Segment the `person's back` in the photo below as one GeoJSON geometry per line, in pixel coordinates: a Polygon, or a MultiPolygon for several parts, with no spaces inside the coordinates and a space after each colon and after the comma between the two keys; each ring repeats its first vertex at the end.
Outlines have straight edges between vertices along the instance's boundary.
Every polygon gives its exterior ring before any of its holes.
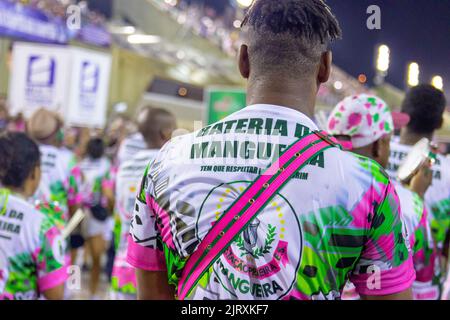
{"type": "Polygon", "coordinates": [[[126,261],[127,255],[129,233],[131,220],[137,193],[141,185],[143,175],[149,163],[154,160],[162,146],[172,137],[172,133],[176,128],[176,117],[165,109],[150,107],[145,107],[140,113],[138,120],[138,129],[145,142],[146,149],[136,153],[130,158],[122,162],[117,171],[115,185],[115,207],[116,225],[115,229],[116,243],[116,253],[112,275],[111,298],[115,300],[127,300],[136,299],[136,284],[135,269],[126,261]]]}
{"type": "Polygon", "coordinates": [[[68,276],[64,252],[64,245],[55,221],[37,210],[25,200],[15,195],[11,195],[2,198],[1,206],[3,212],[0,217],[0,299],[23,300],[31,300],[38,299],[41,293],[53,287],[64,283],[68,276]]]}
{"type": "MultiPolygon", "coordinates": [[[[414,286],[414,292],[417,299],[434,300],[440,300],[444,278],[447,271],[448,260],[444,251],[450,235],[450,163],[448,159],[441,154],[437,154],[435,162],[432,167],[433,177],[432,183],[425,194],[425,202],[429,210],[429,219],[433,238],[437,251],[435,263],[435,276],[433,281],[425,285],[414,286]]],[[[422,84],[411,89],[407,94],[402,104],[402,111],[408,114],[411,120],[407,127],[402,129],[399,139],[391,143],[391,151],[388,170],[389,176],[396,177],[398,169],[414,145],[422,138],[433,139],[434,133],[443,125],[443,116],[446,106],[446,100],[443,92],[427,84],[422,84]]]]}
{"type": "Polygon", "coordinates": [[[41,154],[41,167],[42,173],[41,182],[37,191],[34,197],[37,200],[44,203],[53,202],[58,203],[64,210],[66,212],[69,200],[70,177],[74,173],[70,171],[74,168],[71,164],[72,160],[62,153],[60,149],[51,145],[40,144],[39,146],[41,154]]]}
{"type": "Polygon", "coordinates": [[[116,250],[113,270],[112,275],[112,293],[113,299],[117,299],[125,297],[129,299],[135,298],[136,292],[136,281],[134,276],[135,270],[126,261],[130,224],[135,203],[136,195],[139,189],[143,174],[147,167],[149,162],[156,157],[158,150],[144,150],[139,152],[129,160],[122,162],[117,172],[115,184],[115,217],[116,221],[115,234],[116,250]]]}
{"type": "Polygon", "coordinates": [[[84,205],[89,206],[95,203],[101,194],[102,184],[105,180],[111,168],[111,162],[105,157],[101,157],[97,159],[93,159],[88,157],[79,162],[79,166],[83,179],[80,188],[80,192],[82,199],[84,205]]]}
{"type": "Polygon", "coordinates": [[[146,149],[145,141],[141,133],[137,132],[130,135],[123,140],[119,147],[116,161],[118,165],[128,160],[138,152],[146,149]]]}
{"type": "MultiPolygon", "coordinates": [[[[402,232],[402,225],[398,213],[398,199],[382,168],[373,161],[346,153],[334,147],[315,158],[275,196],[269,204],[211,268],[207,277],[203,278],[189,299],[227,299],[338,298],[349,273],[362,294],[390,294],[399,287],[407,288],[414,278],[402,232]],[[382,289],[372,291],[366,285],[366,270],[374,265],[378,266],[383,273],[390,274],[389,279],[381,279],[382,289]]],[[[297,111],[277,106],[255,105],[244,109],[221,122],[193,134],[177,138],[163,148],[148,172],[147,191],[140,200],[145,203],[144,196],[152,202],[157,219],[166,220],[162,230],[151,230],[151,217],[142,205],[137,211],[132,224],[132,235],[135,242],[128,255],[136,258],[136,263],[149,263],[145,267],[150,268],[162,262],[141,256],[142,247],[162,249],[154,236],[160,233],[166,253],[170,253],[167,262],[172,283],[176,284],[184,262],[226,210],[241,194],[276,158],[276,150],[284,149],[305,135],[317,129],[313,122],[297,111]],[[264,134],[266,129],[273,134],[264,134]],[[280,133],[273,133],[274,128],[280,133]]]]}
{"type": "Polygon", "coordinates": [[[35,142],[25,135],[20,133],[8,133],[0,135],[0,277],[0,300],[7,299],[25,300],[42,298],[51,299],[62,299],[64,290],[63,285],[68,276],[67,270],[68,262],[65,258],[65,243],[58,227],[58,223],[52,213],[41,212],[35,208],[27,200],[37,189],[41,175],[39,149],[35,142]]]}
{"type": "Polygon", "coordinates": [[[404,233],[397,196],[384,171],[372,161],[342,152],[321,134],[307,135],[318,128],[310,119],[314,112],[319,85],[329,80],[332,59],[328,44],[342,35],[338,23],[328,7],[320,0],[255,0],[243,21],[244,42],[240,49],[239,68],[241,75],[248,80],[247,107],[222,121],[192,134],[175,139],[163,148],[155,162],[151,164],[142,185],[131,226],[128,262],[136,268],[139,299],[169,299],[174,297],[163,270],[168,269],[170,284],[176,286],[178,299],[285,299],[338,298],[349,275],[362,295],[388,298],[409,298],[414,272],[404,233]],[[379,282],[371,283],[373,272],[380,276],[379,282]]]}
{"type": "Polygon", "coordinates": [[[58,146],[63,139],[62,122],[58,115],[45,109],[39,109],[33,114],[28,123],[28,133],[38,142],[41,155],[41,169],[42,175],[40,184],[35,194],[33,195],[32,200],[36,201],[43,205],[53,204],[62,209],[64,215],[64,219],[68,219],[70,213],[68,207],[78,205],[78,200],[77,191],[79,179],[79,171],[75,166],[75,157],[58,146]]]}

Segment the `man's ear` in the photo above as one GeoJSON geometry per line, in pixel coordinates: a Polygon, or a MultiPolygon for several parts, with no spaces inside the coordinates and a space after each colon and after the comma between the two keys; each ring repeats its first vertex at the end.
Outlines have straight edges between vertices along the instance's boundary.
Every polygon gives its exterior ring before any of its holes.
{"type": "Polygon", "coordinates": [[[244,79],[248,79],[250,75],[250,65],[248,53],[248,46],[244,44],[242,44],[240,49],[239,60],[239,69],[241,74],[244,79]]]}
{"type": "Polygon", "coordinates": [[[319,70],[318,77],[317,79],[319,84],[324,83],[325,83],[329,80],[331,72],[332,62],[332,55],[331,51],[327,51],[322,54],[320,61],[320,65],[319,70]]]}

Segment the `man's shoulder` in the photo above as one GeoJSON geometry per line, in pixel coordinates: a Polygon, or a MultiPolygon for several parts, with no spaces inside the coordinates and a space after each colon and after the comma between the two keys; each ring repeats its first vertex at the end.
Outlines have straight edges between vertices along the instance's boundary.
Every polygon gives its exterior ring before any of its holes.
{"type": "Polygon", "coordinates": [[[374,182],[388,184],[390,180],[388,175],[386,171],[379,163],[374,160],[369,158],[352,152],[346,151],[341,150],[337,148],[333,148],[329,150],[331,159],[336,162],[335,165],[348,177],[354,177],[361,181],[366,180],[371,180],[374,182]]]}

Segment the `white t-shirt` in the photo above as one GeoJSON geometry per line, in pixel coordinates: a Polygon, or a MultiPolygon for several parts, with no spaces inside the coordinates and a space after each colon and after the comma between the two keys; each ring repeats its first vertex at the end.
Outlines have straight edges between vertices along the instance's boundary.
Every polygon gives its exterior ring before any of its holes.
{"type": "Polygon", "coordinates": [[[137,152],[147,149],[147,146],[141,133],[137,133],[133,134],[123,140],[119,148],[117,156],[117,165],[119,165],[123,162],[128,160],[135,156],[137,152]]]}
{"type": "MultiPolygon", "coordinates": [[[[415,277],[406,229],[402,221],[397,194],[383,169],[373,161],[332,147],[317,155],[283,187],[242,233],[212,266],[186,299],[338,299],[349,276],[361,295],[383,295],[400,292],[410,287],[415,277]],[[373,268],[381,271],[380,286],[366,286],[373,268]]],[[[131,226],[131,237],[128,249],[128,262],[136,268],[152,271],[168,270],[170,283],[177,286],[187,258],[196,250],[200,242],[227,209],[260,174],[264,171],[292,144],[318,128],[306,115],[292,109],[271,105],[252,105],[219,122],[194,133],[176,138],[164,146],[155,160],[149,167],[136,204],[131,226]]]]}
{"type": "Polygon", "coordinates": [[[65,282],[68,276],[67,268],[68,264],[64,257],[65,243],[61,237],[60,231],[51,217],[37,210],[25,200],[11,194],[5,195],[2,188],[0,200],[0,300],[6,299],[11,300],[26,300],[37,299],[42,292],[60,285],[65,282]]]}
{"type": "Polygon", "coordinates": [[[136,288],[135,269],[126,262],[130,224],[137,194],[140,188],[145,171],[149,163],[154,160],[159,150],[143,150],[130,159],[122,163],[118,169],[115,184],[115,200],[116,224],[120,232],[116,232],[116,241],[117,245],[112,277],[113,277],[112,288],[115,291],[131,294],[136,294],[136,288]]]}

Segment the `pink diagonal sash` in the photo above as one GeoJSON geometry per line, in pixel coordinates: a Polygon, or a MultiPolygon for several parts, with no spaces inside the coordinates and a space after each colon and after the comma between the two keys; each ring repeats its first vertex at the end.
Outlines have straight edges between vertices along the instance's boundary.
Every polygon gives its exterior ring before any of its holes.
{"type": "Polygon", "coordinates": [[[333,145],[332,141],[322,133],[316,132],[300,140],[294,144],[262,175],[247,189],[237,201],[233,203],[227,211],[225,211],[225,216],[217,222],[205,237],[196,250],[188,260],[184,268],[178,287],[178,298],[184,299],[211,264],[214,261],[218,258],[223,250],[232,243],[233,239],[243,231],[245,227],[264,207],[270,199],[295,173],[301,167],[319,153],[333,145]],[[235,221],[233,226],[224,234],[226,228],[242,211],[243,213],[239,219],[235,221]],[[277,173],[280,173],[270,185],[268,183],[277,173]],[[263,189],[265,189],[255,200],[254,197],[263,189]],[[250,203],[252,203],[250,207],[243,211],[243,209],[250,203]],[[212,247],[211,244],[216,240],[218,241],[212,247]],[[286,166],[293,158],[294,159],[290,164],[286,166]]]}

